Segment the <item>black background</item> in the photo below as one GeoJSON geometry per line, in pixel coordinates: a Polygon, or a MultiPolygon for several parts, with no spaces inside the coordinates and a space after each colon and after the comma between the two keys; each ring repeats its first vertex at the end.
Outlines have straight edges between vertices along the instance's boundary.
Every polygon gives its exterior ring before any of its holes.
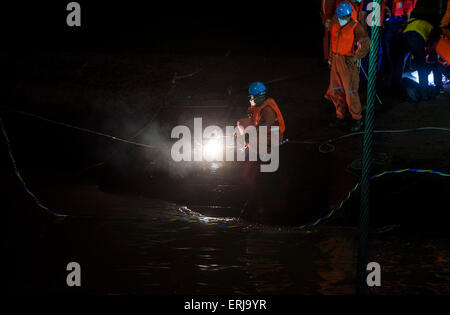
{"type": "Polygon", "coordinates": [[[314,55],[320,50],[322,29],[320,14],[320,1],[261,2],[257,1],[187,1],[181,2],[167,1],[163,2],[147,1],[77,1],[81,6],[82,27],[69,27],[66,23],[67,14],[66,7],[70,1],[49,1],[21,2],[5,4],[2,8],[1,29],[4,47],[9,50],[100,51],[158,51],[165,52],[222,53],[231,48],[240,49],[242,54],[256,54],[265,46],[276,47],[277,53],[314,55]]]}

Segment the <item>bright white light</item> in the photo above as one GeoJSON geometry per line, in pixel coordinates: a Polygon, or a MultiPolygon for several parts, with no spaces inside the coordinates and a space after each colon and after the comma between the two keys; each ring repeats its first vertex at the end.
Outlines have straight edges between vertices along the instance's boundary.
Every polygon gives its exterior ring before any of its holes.
{"type": "MultiPolygon", "coordinates": [[[[418,71],[414,71],[410,73],[410,78],[411,78],[417,83],[419,83],[419,80],[418,71]]],[[[435,86],[434,81],[434,75],[432,71],[428,76],[428,84],[431,86],[435,86]]],[[[448,83],[448,79],[443,75],[442,76],[442,80],[443,84],[444,84],[448,83]]]]}
{"type": "Polygon", "coordinates": [[[205,158],[209,161],[217,160],[221,160],[222,158],[223,152],[223,148],[221,142],[217,139],[209,139],[203,147],[203,153],[205,158]]]}

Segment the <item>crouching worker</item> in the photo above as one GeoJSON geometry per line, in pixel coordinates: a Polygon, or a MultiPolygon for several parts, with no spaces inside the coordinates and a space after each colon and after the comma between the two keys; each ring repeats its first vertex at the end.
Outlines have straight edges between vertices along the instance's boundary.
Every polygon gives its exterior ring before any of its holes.
{"type": "Polygon", "coordinates": [[[248,109],[248,118],[241,119],[237,122],[241,135],[244,134],[244,130],[249,126],[253,126],[257,127],[262,126],[267,126],[267,143],[270,147],[271,135],[271,127],[278,128],[279,132],[279,143],[283,140],[285,129],[285,124],[284,119],[278,106],[274,99],[267,96],[266,92],[267,92],[265,85],[260,82],[253,82],[249,88],[249,100],[251,105],[248,109]]]}
{"type": "Polygon", "coordinates": [[[351,17],[353,10],[352,6],[346,2],[342,2],[337,8],[336,13],[337,21],[331,27],[331,45],[329,63],[331,67],[330,78],[330,82],[328,96],[335,106],[337,118],[335,122],[330,123],[330,127],[341,127],[345,126],[345,117],[348,111],[352,119],[351,131],[355,132],[360,130],[363,124],[362,119],[362,108],[358,92],[359,88],[359,73],[358,60],[365,57],[370,49],[370,40],[367,33],[362,25],[351,17]]]}
{"type": "Polygon", "coordinates": [[[430,39],[436,34],[437,30],[427,21],[414,18],[411,18],[403,32],[403,36],[405,41],[405,52],[412,54],[415,67],[418,72],[419,83],[418,87],[419,97],[414,96],[414,91],[407,87],[407,93],[412,101],[428,101],[430,96],[428,87],[429,85],[428,75],[429,71],[429,65],[427,65],[427,54],[426,47],[428,47],[430,39]]]}
{"type": "MultiPolygon", "coordinates": [[[[253,82],[249,88],[249,98],[250,106],[247,111],[247,118],[241,119],[236,123],[239,130],[240,136],[246,136],[246,133],[251,134],[253,133],[247,128],[252,126],[256,128],[257,139],[249,139],[248,143],[244,138],[246,148],[245,153],[249,155],[249,161],[243,164],[242,175],[242,180],[247,186],[250,192],[249,198],[257,204],[258,214],[261,209],[261,203],[264,203],[264,195],[272,195],[265,192],[267,188],[266,181],[273,179],[278,170],[280,164],[279,157],[279,146],[284,137],[285,129],[285,124],[283,116],[275,100],[267,95],[267,90],[264,84],[260,82],[253,82]],[[259,146],[260,137],[267,137],[267,147],[265,148],[259,146]],[[270,132],[273,128],[280,135],[276,144],[271,138],[275,135],[270,132]],[[267,127],[267,132],[266,136],[258,127],[267,127]],[[266,153],[270,155],[268,164],[261,160],[267,158],[266,153]],[[260,161],[251,159],[252,153],[256,158],[259,154],[260,161]],[[256,146],[252,144],[256,141],[256,146]]],[[[249,215],[247,210],[245,216],[249,215]]]]}

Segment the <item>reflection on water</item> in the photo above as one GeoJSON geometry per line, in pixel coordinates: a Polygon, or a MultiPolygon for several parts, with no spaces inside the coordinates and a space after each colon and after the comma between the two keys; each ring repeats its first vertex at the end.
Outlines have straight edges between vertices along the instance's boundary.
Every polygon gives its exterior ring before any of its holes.
{"type": "MultiPolygon", "coordinates": [[[[68,219],[48,234],[38,250],[49,257],[39,271],[47,275],[63,261],[79,261],[85,270],[83,290],[89,293],[119,294],[123,293],[152,294],[350,294],[354,292],[355,273],[356,229],[336,227],[324,225],[312,231],[296,231],[286,228],[251,224],[236,218],[217,218],[205,217],[185,207],[170,203],[141,199],[137,202],[123,203],[123,207],[110,212],[107,216],[96,219],[68,219]],[[216,225],[193,223],[199,220],[208,223],[234,223],[237,228],[224,228],[216,225]]],[[[449,261],[450,251],[447,243],[428,240],[402,240],[387,233],[376,232],[371,237],[372,241],[370,253],[371,259],[379,262],[383,268],[382,287],[373,292],[380,294],[426,292],[449,293],[450,269],[449,261]]],[[[65,290],[55,282],[48,282],[50,292],[65,290]]]]}
{"type": "Polygon", "coordinates": [[[356,263],[356,258],[355,254],[357,249],[353,235],[353,231],[348,231],[344,234],[342,229],[341,231],[335,230],[337,237],[330,237],[319,242],[318,246],[321,250],[321,254],[323,258],[316,263],[319,267],[317,273],[323,279],[320,282],[320,291],[327,294],[337,294],[342,293],[351,294],[354,289],[354,284],[351,280],[355,278],[356,263]]]}

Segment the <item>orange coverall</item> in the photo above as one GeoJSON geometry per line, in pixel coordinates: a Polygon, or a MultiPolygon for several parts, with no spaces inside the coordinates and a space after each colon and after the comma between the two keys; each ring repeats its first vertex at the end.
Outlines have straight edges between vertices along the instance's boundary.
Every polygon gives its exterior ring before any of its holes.
{"type": "Polygon", "coordinates": [[[359,120],[362,118],[361,114],[362,108],[358,92],[359,86],[359,69],[355,59],[360,59],[366,56],[370,49],[370,40],[367,33],[364,28],[360,23],[352,20],[342,27],[338,23],[334,23],[331,28],[331,47],[330,52],[331,66],[329,92],[326,94],[335,106],[337,119],[344,119],[348,110],[354,120],[359,120]]]}

